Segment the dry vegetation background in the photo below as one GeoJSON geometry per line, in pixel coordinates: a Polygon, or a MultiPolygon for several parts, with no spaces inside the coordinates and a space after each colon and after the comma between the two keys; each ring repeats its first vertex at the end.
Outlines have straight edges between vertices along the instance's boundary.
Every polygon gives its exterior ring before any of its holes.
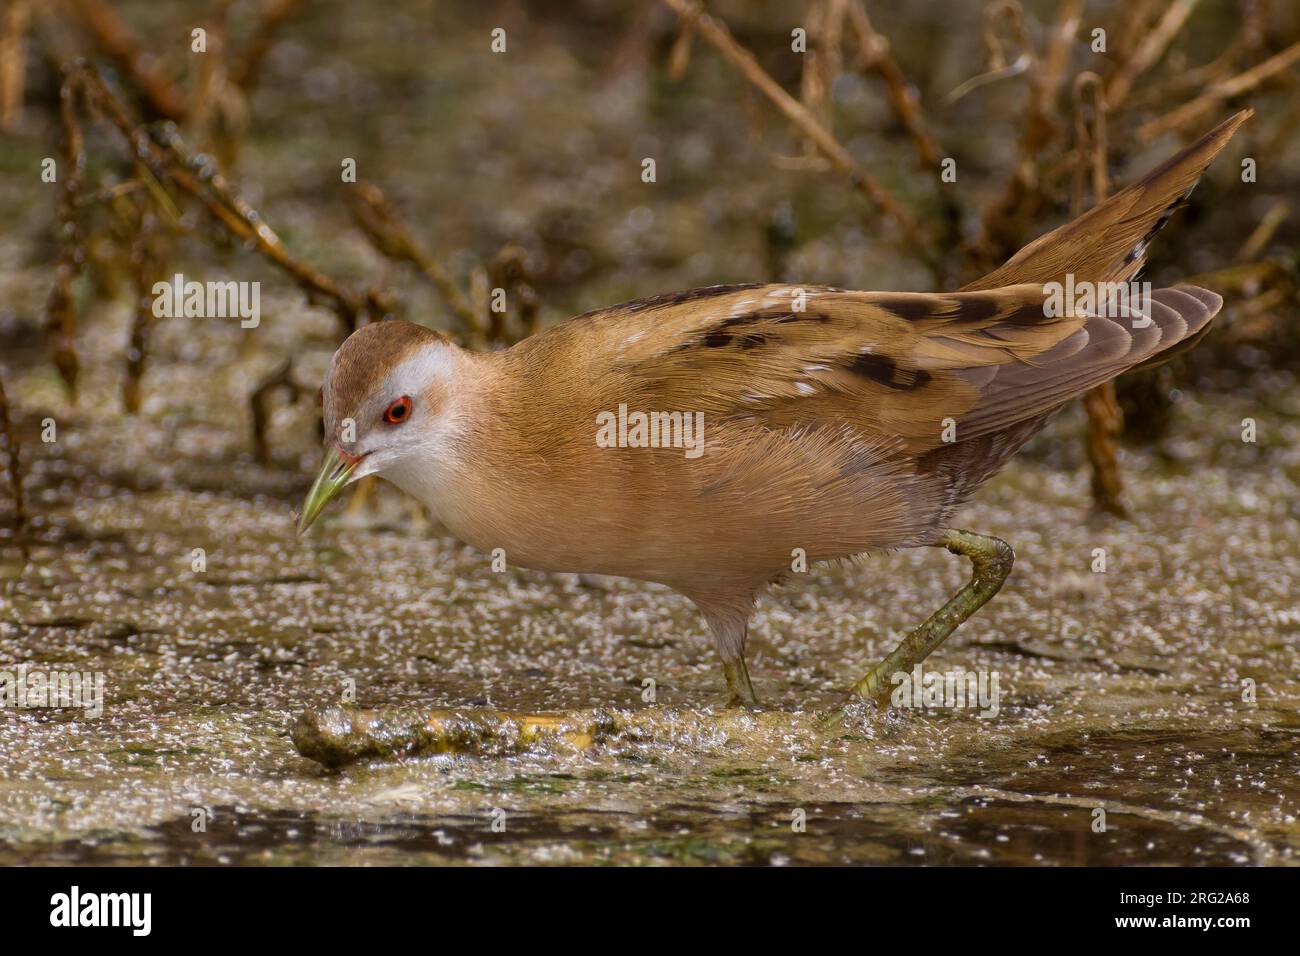
{"type": "MultiPolygon", "coordinates": [[[[1290,198],[1300,177],[1300,9],[1278,0],[1163,0],[1024,2],[811,0],[807,3],[673,0],[629,2],[357,3],[292,0],[6,0],[0,7],[0,207],[6,211],[0,245],[0,456],[5,471],[0,542],[23,547],[43,533],[23,481],[47,417],[74,428],[85,411],[87,375],[112,376],[112,409],[95,412],[157,417],[185,407],[188,395],[234,369],[240,401],[225,410],[237,460],[302,476],[316,440],[307,432],[322,360],[357,325],[397,315],[446,329],[477,346],[498,347],[569,315],[629,298],[712,283],[775,280],[871,289],[954,289],[1246,104],[1259,113],[1210,172],[1185,210],[1152,248],[1146,277],[1158,284],[1190,278],[1224,293],[1229,306],[1211,338],[1178,365],[1125,378],[1118,389],[1130,440],[1160,441],[1179,388],[1238,390],[1267,402],[1294,393],[1297,213],[1290,198]],[[182,320],[153,319],[151,285],[179,271],[193,279],[261,281],[263,326],[250,332],[229,321],[227,351],[188,347],[182,320]],[[507,314],[488,308],[492,289],[506,289],[507,314]],[[1242,159],[1254,159],[1258,182],[1241,185],[1242,159]],[[56,159],[57,183],[42,182],[42,160],[56,159]],[[642,182],[642,159],[656,160],[656,182],[642,182]],[[794,30],[807,31],[807,53],[791,51],[794,30]],[[956,182],[940,181],[944,160],[955,160],[956,182]],[[340,176],[344,160],[356,160],[357,183],[340,176]],[[492,52],[495,28],[505,30],[506,52],[492,52]]],[[[1113,441],[1120,422],[1112,392],[1089,398],[1088,443],[1098,504],[1115,512],[1124,506],[1113,441]]]]}
{"type": "Polygon", "coordinates": [[[0,665],[13,660],[104,675],[105,714],[6,709],[0,723],[0,863],[647,863],[1270,864],[1297,860],[1300,459],[1295,187],[1300,179],[1300,10],[1294,0],[708,0],[508,0],[0,0],[0,665]],[[720,711],[717,663],[698,613],[683,599],[636,582],[489,569],[483,555],[420,523],[408,501],[382,483],[308,537],[294,538],[292,516],[320,460],[318,385],[330,356],[352,327],[399,315],[492,349],[585,310],[696,285],[773,280],[875,290],[955,289],[1246,106],[1257,110],[1152,247],[1146,275],[1155,285],[1191,280],[1224,293],[1225,310],[1196,350],[1065,412],[966,507],[967,526],[1008,538],[1017,549],[1016,578],[935,660],[1002,680],[1000,717],[941,707],[825,734],[816,713],[966,577],[965,565],[932,548],[820,568],[806,585],[765,596],[750,629],[750,666],[766,711],[720,711]],[[152,283],[179,272],[188,280],[260,282],[262,320],[153,318],[152,283]],[[497,707],[581,732],[536,745],[500,723],[446,755],[430,707],[488,722],[497,707]],[[375,740],[406,753],[410,726],[431,759],[369,760],[375,740]],[[356,742],[361,761],[336,774],[317,765],[356,742]],[[1130,520],[1089,513],[1089,454],[1097,504],[1130,520]],[[365,715],[392,711],[389,734],[371,731],[365,715]],[[809,808],[807,832],[790,832],[793,809],[809,808]],[[509,811],[508,833],[488,829],[497,807],[509,811]],[[1258,442],[1240,440],[1245,417],[1259,421],[1258,442]],[[505,289],[506,314],[488,309],[494,288],[505,289]],[[1116,824],[1096,833],[1099,805],[1116,824]]]}

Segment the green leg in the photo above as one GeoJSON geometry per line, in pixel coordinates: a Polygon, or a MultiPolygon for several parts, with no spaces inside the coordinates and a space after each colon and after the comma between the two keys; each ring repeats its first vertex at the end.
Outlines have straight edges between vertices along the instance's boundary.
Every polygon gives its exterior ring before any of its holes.
{"type": "Polygon", "coordinates": [[[754,708],[759,705],[749,676],[744,658],[742,656],[731,660],[724,659],[723,663],[729,694],[728,707],[739,707],[754,708]]]}
{"type": "Polygon", "coordinates": [[[874,701],[883,708],[894,686],[889,678],[896,672],[909,673],[930,654],[958,627],[999,591],[1010,572],[1014,557],[1011,547],[1001,539],[960,530],[947,530],[938,543],[952,552],[970,558],[974,568],[971,580],[922,624],[907,634],[895,649],[853,686],[853,692],[867,701],[874,701]]]}

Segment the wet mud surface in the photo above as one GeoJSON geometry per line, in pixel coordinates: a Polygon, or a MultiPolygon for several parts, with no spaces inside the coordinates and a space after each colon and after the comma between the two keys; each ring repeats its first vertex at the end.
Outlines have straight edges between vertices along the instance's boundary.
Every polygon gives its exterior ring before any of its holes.
{"type": "MultiPolygon", "coordinates": [[[[272,425],[304,467],[250,465],[223,416],[220,381],[205,402],[128,423],[91,402],[65,419],[58,443],[33,443],[30,488],[38,515],[31,563],[21,575],[12,559],[0,643],[3,661],[104,673],[104,714],[8,709],[0,713],[0,862],[171,863],[1294,863],[1300,841],[1297,718],[1300,422],[1283,400],[1264,412],[1219,395],[1185,398],[1173,438],[1155,449],[1125,452],[1134,520],[1091,517],[1075,413],[1064,414],[964,510],[961,524],[1011,540],[1019,557],[1008,586],[933,657],[933,667],[997,674],[997,714],[970,707],[856,712],[829,733],[817,721],[857,676],[963,580],[964,565],[937,549],[875,556],[853,565],[822,567],[762,600],[751,629],[751,672],[766,709],[754,714],[724,710],[722,675],[702,622],[682,597],[636,582],[491,569],[490,560],[421,521],[405,498],[385,486],[359,518],[334,508],[312,537],[294,538],[291,515],[314,453],[310,408],[283,407],[272,425]],[[298,753],[290,733],[304,712],[321,713],[347,699],[359,707],[605,716],[618,729],[579,741],[550,738],[452,753],[373,758],[330,770],[298,753]],[[1250,412],[1269,423],[1259,444],[1240,442],[1240,419],[1250,412]],[[1093,572],[1097,547],[1105,550],[1106,573],[1093,572]]],[[[155,373],[162,394],[185,377],[181,366],[155,373]]],[[[34,370],[23,384],[34,395],[57,388],[34,370]]]]}

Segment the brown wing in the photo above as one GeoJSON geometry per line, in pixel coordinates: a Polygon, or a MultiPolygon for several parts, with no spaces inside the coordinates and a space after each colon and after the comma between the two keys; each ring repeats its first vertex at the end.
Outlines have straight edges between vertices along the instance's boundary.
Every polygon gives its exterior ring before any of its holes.
{"type": "Polygon", "coordinates": [[[1183,285],[1152,292],[1149,314],[1133,309],[1113,317],[1089,316],[1081,328],[1030,363],[1012,363],[989,369],[968,370],[967,377],[978,380],[981,398],[958,423],[959,439],[976,438],[1054,410],[1073,398],[1135,366],[1149,362],[1185,340],[1202,332],[1222,305],[1222,297],[1205,289],[1183,285]]]}
{"type": "Polygon", "coordinates": [[[1107,318],[1090,316],[1082,328],[1041,356],[1033,365],[1011,364],[964,373],[979,379],[981,398],[957,426],[954,443],[938,446],[921,456],[918,463],[921,472],[941,476],[946,491],[945,514],[1005,463],[1043,424],[1053,412],[1075,396],[1134,367],[1158,363],[1190,346],[1206,333],[1223,300],[1217,294],[1190,285],[1154,291],[1148,313],[1107,318]]]}
{"type": "Polygon", "coordinates": [[[974,293],[939,294],[850,292],[770,285],[717,297],[707,305],[696,298],[688,316],[677,306],[665,307],[623,327],[653,328],[642,341],[633,330],[622,344],[616,335],[606,343],[616,351],[609,387],[661,411],[700,411],[712,419],[752,419],[774,428],[841,423],[884,438],[900,450],[915,453],[939,443],[944,419],[965,416],[980,402],[980,384],[968,371],[1016,362],[1031,362],[1083,327],[1082,316],[1047,317],[1042,287],[1025,285],[974,293]]]}
{"type": "Polygon", "coordinates": [[[955,423],[958,442],[975,438],[1044,416],[1088,389],[1202,331],[1222,303],[1216,294],[1186,286],[1154,292],[1148,316],[1135,311],[1110,318],[1089,314],[1054,316],[1047,315],[1043,288],[1023,285],[981,292],[946,294],[877,293],[807,290],[802,309],[796,309],[797,287],[768,285],[726,298],[721,309],[695,309],[692,316],[669,313],[642,349],[639,338],[625,345],[607,384],[623,399],[663,411],[700,411],[713,420],[746,419],[774,428],[841,423],[893,443],[898,450],[916,455],[943,444],[947,419],[955,423]]]}

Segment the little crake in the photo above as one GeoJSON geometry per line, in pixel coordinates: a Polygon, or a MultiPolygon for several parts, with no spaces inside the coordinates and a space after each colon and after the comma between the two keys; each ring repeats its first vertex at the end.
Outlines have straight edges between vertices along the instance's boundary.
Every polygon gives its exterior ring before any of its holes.
{"type": "Polygon", "coordinates": [[[744,659],[747,623],[758,592],[788,574],[796,552],[811,564],[890,548],[940,546],[972,560],[972,579],[852,688],[870,701],[886,698],[895,672],[908,672],[999,590],[1012,568],[1012,549],[999,539],[949,527],[954,510],[1070,399],[1135,367],[1164,360],[1199,340],[1222,304],[1217,293],[1191,286],[1158,289],[1139,300],[1061,309],[1058,288],[1130,282],[1143,264],[1146,248],[1249,113],[1243,111],[1111,199],[1025,247],[997,271],[953,294],[881,293],[760,284],[697,289],[626,303],[569,320],[501,352],[475,353],[420,325],[393,320],[365,326],[348,338],[334,356],[324,382],[325,459],[301,513],[303,532],[342,486],[364,475],[381,475],[426,505],[453,534],[486,553],[501,547],[512,564],[535,569],[615,575],[666,584],[692,600],[704,615],[720,652],[732,703],[756,701],[744,659]],[[703,418],[703,451],[693,457],[671,442],[597,441],[598,432],[621,408],[661,415],[666,427],[703,418]]]}

